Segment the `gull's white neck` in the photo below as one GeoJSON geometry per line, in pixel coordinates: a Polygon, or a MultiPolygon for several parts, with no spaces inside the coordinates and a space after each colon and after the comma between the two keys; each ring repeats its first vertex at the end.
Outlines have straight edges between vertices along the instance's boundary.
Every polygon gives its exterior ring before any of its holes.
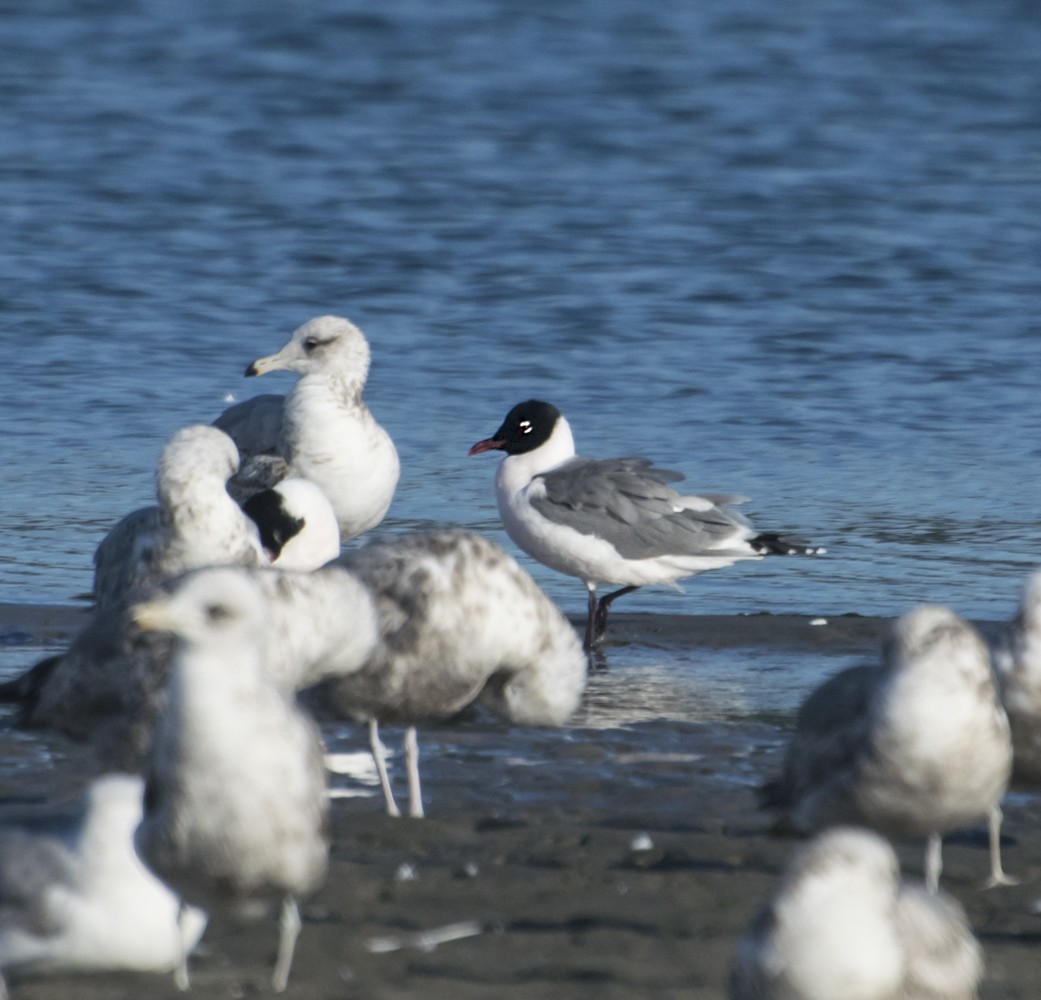
{"type": "Polygon", "coordinates": [[[314,394],[320,392],[328,393],[340,403],[346,405],[359,405],[367,379],[369,368],[368,358],[352,357],[334,365],[328,365],[319,370],[303,374],[290,394],[294,391],[314,394]]]}

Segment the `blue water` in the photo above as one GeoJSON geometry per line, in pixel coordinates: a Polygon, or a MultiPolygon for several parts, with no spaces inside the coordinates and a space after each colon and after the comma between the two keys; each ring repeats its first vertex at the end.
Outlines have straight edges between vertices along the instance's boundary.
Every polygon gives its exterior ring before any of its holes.
{"type": "MultiPolygon", "coordinates": [[[[0,329],[4,366],[0,426],[0,601],[68,603],[89,589],[93,548],[118,516],[152,499],[152,468],[165,439],[182,424],[211,421],[232,397],[289,389],[290,376],[241,377],[250,359],[273,352],[309,316],[333,311],[353,318],[370,336],[375,360],[366,398],[402,453],[403,478],[384,531],[450,522],[501,535],[491,485],[495,459],[465,457],[517,400],[539,395],[567,412],[586,455],[645,454],[686,473],[690,486],[749,494],[748,513],[761,528],[796,531],[829,547],[828,557],[745,565],[625,599],[628,609],[676,613],[770,612],[896,614],[919,600],[944,601],[966,615],[995,620],[1011,613],[1022,577],[1041,562],[1041,322],[1041,20],[1027,0],[769,2],[765,0],[528,0],[204,2],[41,0],[0,14],[0,329]]],[[[583,588],[522,558],[568,611],[582,610],[583,588]]]]}

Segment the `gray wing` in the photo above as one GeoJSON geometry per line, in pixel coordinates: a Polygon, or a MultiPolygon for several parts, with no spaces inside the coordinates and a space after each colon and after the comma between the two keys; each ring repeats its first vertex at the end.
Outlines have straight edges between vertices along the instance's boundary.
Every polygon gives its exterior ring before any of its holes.
{"type": "Polygon", "coordinates": [[[96,757],[108,767],[123,770],[138,770],[150,747],[152,730],[165,699],[166,684],[174,651],[174,637],[165,633],[142,632],[128,622],[125,601],[97,612],[88,625],[74,638],[67,651],[41,672],[36,683],[30,678],[19,708],[18,724],[26,728],[56,731],[77,742],[90,741],[96,757]]]}
{"type": "Polygon", "coordinates": [[[289,475],[289,465],[281,456],[272,454],[257,454],[245,459],[240,468],[227,483],[227,492],[241,507],[259,493],[270,490],[289,475]]]}
{"type": "Polygon", "coordinates": [[[242,457],[277,453],[282,432],[284,395],[262,394],[234,405],[226,410],[212,423],[232,438],[242,457]]]}
{"type": "Polygon", "coordinates": [[[240,454],[240,468],[227,483],[228,492],[236,502],[242,505],[259,493],[272,488],[288,475],[288,464],[280,454],[285,396],[276,394],[262,394],[227,408],[213,423],[232,438],[240,454]]]}
{"type": "Polygon", "coordinates": [[[768,783],[761,788],[761,804],[765,808],[786,812],[797,808],[805,796],[812,795],[851,772],[867,748],[868,722],[871,703],[884,672],[875,664],[849,667],[831,677],[810,694],[799,710],[795,729],[786,752],[783,772],[779,779],[768,783]]]}
{"type": "Polygon", "coordinates": [[[152,580],[152,561],[154,550],[160,539],[161,523],[159,507],[148,507],[134,511],[122,518],[101,541],[94,555],[94,599],[99,608],[112,606],[134,588],[152,580]]]}
{"type": "Polygon", "coordinates": [[[637,458],[599,460],[576,458],[536,478],[545,485],[545,495],[532,497],[532,506],[548,519],[610,542],[624,558],[640,559],[668,555],[728,554],[727,544],[733,542],[733,554],[747,554],[747,546],[741,544],[749,535],[747,519],[724,505],[742,501],[742,497],[714,494],[695,498],[680,494],[667,484],[683,479],[680,473],[655,468],[647,459],[637,458]]]}

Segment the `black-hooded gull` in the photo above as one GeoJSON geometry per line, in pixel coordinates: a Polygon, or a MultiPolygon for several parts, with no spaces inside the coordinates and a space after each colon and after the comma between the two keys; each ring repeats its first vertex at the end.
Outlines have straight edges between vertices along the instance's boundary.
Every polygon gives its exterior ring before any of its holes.
{"type": "Polygon", "coordinates": [[[1014,751],[1014,774],[1017,781],[1035,785],[1041,782],[1041,570],[1030,575],[1023,586],[1017,614],[999,638],[994,653],[994,662],[1003,704],[1009,717],[1014,751]]]}
{"type": "Polygon", "coordinates": [[[508,456],[498,466],[495,483],[499,512],[508,535],[521,549],[554,570],[583,579],[589,592],[585,645],[588,650],[603,639],[609,606],[616,598],[645,585],[666,583],[739,561],[777,554],[817,554],[824,550],[796,539],[754,530],[747,519],[728,505],[745,501],[741,496],[680,494],[668,484],[684,478],[680,474],[656,468],[648,460],[635,457],[597,460],[577,456],[570,426],[556,406],[532,399],[513,407],[493,436],[473,444],[469,455],[500,449],[508,456]],[[602,583],[623,585],[596,601],[597,586],[602,583]]]}
{"type": "Polygon", "coordinates": [[[1008,785],[1013,760],[1008,721],[997,695],[986,645],[974,628],[945,607],[924,605],[898,618],[886,643],[883,666],[857,666],[837,674],[812,693],[801,707],[780,778],[763,787],[763,805],[780,813],[779,828],[806,834],[840,822],[862,824],[891,836],[927,836],[925,880],[934,892],[940,880],[942,835],[988,817],[991,853],[991,885],[1007,883],[1000,861],[1001,800],[1008,785]]]}
{"type": "Polygon", "coordinates": [[[182,948],[193,949],[205,926],[205,914],[193,909],[184,914],[184,945],[178,923],[179,901],[141,862],[134,849],[133,834],[142,816],[143,779],[125,774],[109,774],[95,780],[87,789],[81,809],[76,814],[41,818],[0,828],[0,968],[5,974],[18,976],[75,971],[127,970],[169,972],[182,961],[182,948]]]}
{"type": "MultiPolygon", "coordinates": [[[[237,909],[244,904],[281,902],[280,941],[271,985],[277,991],[285,990],[300,924],[297,900],[319,888],[326,875],[329,831],[322,743],[316,727],[285,690],[271,680],[265,665],[267,600],[250,575],[216,571],[187,578],[180,587],[135,606],[133,615],[140,628],[173,633],[177,646],[165,703],[156,731],[142,820],[134,839],[139,854],[152,871],[176,892],[182,903],[204,907],[210,913],[237,909]]],[[[187,950],[177,972],[179,986],[188,987],[187,950]]]]}
{"type": "Polygon", "coordinates": [[[313,703],[323,712],[370,723],[370,741],[391,814],[398,814],[384,771],[377,722],[406,723],[405,743],[411,816],[423,816],[418,770],[415,724],[425,720],[450,718],[475,701],[507,720],[524,725],[561,725],[576,708],[585,689],[587,666],[577,635],[563,615],[513,559],[498,546],[476,534],[453,530],[436,530],[371,542],[341,557],[341,562],[371,590],[376,602],[381,640],[363,669],[331,679],[311,693],[313,703]]]}
{"type": "MultiPolygon", "coordinates": [[[[164,703],[173,650],[173,638],[164,632],[142,631],[133,623],[124,603],[98,612],[62,654],[45,659],[17,679],[0,686],[0,701],[18,704],[18,724],[26,728],[56,732],[75,741],[89,743],[95,760],[106,768],[140,770],[148,758],[155,721],[164,703]]],[[[162,589],[170,592],[191,577],[211,577],[219,581],[239,576],[249,578],[262,592],[268,605],[261,635],[266,652],[264,664],[273,681],[288,692],[311,685],[327,676],[356,669],[368,660],[378,640],[375,604],[367,588],[342,567],[332,565],[307,573],[240,567],[205,568],[164,582],[162,589]]]]}
{"type": "Polygon", "coordinates": [[[259,565],[268,561],[261,548],[257,527],[227,492],[226,483],[239,467],[239,456],[234,442],[218,428],[193,424],[174,433],[164,447],[156,471],[157,506],[134,510],[115,525],[98,546],[94,558],[94,596],[98,609],[110,608],[125,595],[192,568],[215,564],[259,565]]]}
{"type": "Polygon", "coordinates": [[[868,830],[840,827],[824,832],[795,855],[773,899],[740,938],[729,982],[728,1000],[975,1000],[983,971],[982,953],[959,903],[944,894],[932,895],[917,886],[901,882],[895,853],[887,841],[868,830]]]}
{"type": "Polygon", "coordinates": [[[298,475],[319,485],[333,504],[344,542],[381,522],[392,500],[400,472],[397,452],[387,432],[378,424],[362,398],[370,363],[369,344],[360,330],[345,318],[321,315],[295,330],[289,342],[276,354],[256,360],[245,370],[248,377],[285,369],[302,376],[286,397],[266,395],[240,403],[226,410],[214,423],[233,437],[243,455],[243,472],[231,483],[234,496],[255,491],[258,482],[270,483],[286,474],[298,475]]]}
{"type": "Polygon", "coordinates": [[[253,494],[243,504],[243,510],[257,526],[262,548],[271,565],[284,570],[310,571],[338,557],[340,550],[340,532],[335,513],[323,490],[311,481],[295,476],[280,481],[271,488],[253,494]]]}

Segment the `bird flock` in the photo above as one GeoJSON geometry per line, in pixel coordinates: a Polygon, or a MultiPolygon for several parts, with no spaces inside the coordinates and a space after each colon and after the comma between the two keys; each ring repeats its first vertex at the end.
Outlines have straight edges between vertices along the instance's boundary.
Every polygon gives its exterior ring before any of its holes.
{"type": "MultiPolygon", "coordinates": [[[[513,557],[479,534],[451,527],[351,541],[380,525],[390,506],[401,470],[395,446],[362,399],[370,362],[369,343],[354,323],[325,315],[301,325],[282,349],[248,365],[249,378],[282,369],[299,375],[288,395],[260,395],[171,435],[156,465],[156,505],[127,514],[105,535],[94,556],[93,616],[65,649],[0,687],[0,699],[14,703],[18,723],[85,743],[100,776],[85,789],[81,812],[49,827],[0,827],[0,969],[7,975],[114,968],[173,973],[182,990],[190,987],[189,958],[210,919],[256,909],[280,914],[272,989],[286,989],[301,923],[299,903],[321,887],[329,864],[329,806],[320,722],[330,719],[365,723],[388,814],[401,815],[386,768],[380,723],[404,724],[409,816],[423,817],[417,727],[478,705],[517,725],[563,725],[581,703],[593,654],[603,648],[610,604],[622,594],[747,560],[825,551],[797,537],[757,530],[736,508],[741,495],[680,493],[677,475],[640,458],[591,459],[578,456],[569,423],[554,405],[533,399],[513,406],[494,435],[474,443],[470,455],[501,450],[494,491],[506,533],[528,556],[585,584],[589,604],[581,637],[513,557]]],[[[824,682],[802,705],[779,774],[761,788],[761,807],[774,815],[776,832],[813,837],[794,856],[774,895],[737,944],[729,984],[730,1000],[972,1000],[982,977],[983,955],[960,905],[940,890],[943,836],[981,821],[989,825],[991,886],[1010,883],[1001,862],[1001,802],[1012,780],[1041,780],[1041,572],[1026,582],[1019,612],[992,649],[970,625],[942,606],[915,607],[894,623],[879,662],[850,668],[824,682]],[[902,881],[889,838],[925,838],[924,886],[902,881]]]]}

